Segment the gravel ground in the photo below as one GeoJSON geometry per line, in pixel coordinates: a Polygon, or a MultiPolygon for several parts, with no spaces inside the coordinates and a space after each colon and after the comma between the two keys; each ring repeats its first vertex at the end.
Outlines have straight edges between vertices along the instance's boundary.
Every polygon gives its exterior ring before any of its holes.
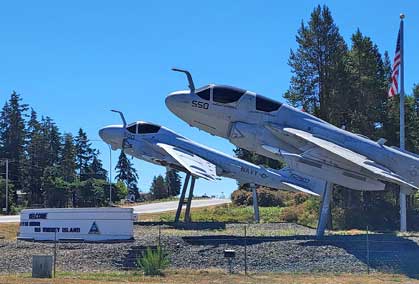
{"type": "MultiPolygon", "coordinates": [[[[147,246],[156,246],[160,242],[169,255],[172,268],[206,269],[211,268],[227,268],[227,262],[223,255],[224,249],[234,249],[237,257],[233,260],[233,270],[244,271],[245,247],[247,251],[248,271],[281,272],[367,272],[367,262],[372,270],[402,273],[412,277],[419,275],[419,266],[415,264],[419,258],[419,238],[397,237],[393,235],[369,235],[368,252],[365,235],[349,236],[328,236],[318,241],[314,236],[314,230],[297,225],[285,224],[261,224],[247,226],[247,238],[244,238],[244,225],[238,224],[227,225],[225,230],[202,231],[176,230],[165,226],[161,227],[161,238],[158,226],[135,226],[135,241],[122,243],[59,243],[57,253],[57,270],[84,272],[118,270],[135,268],[135,260],[147,246]]],[[[31,272],[32,255],[53,254],[55,244],[47,243],[16,242],[0,240],[0,273],[31,272]]]]}

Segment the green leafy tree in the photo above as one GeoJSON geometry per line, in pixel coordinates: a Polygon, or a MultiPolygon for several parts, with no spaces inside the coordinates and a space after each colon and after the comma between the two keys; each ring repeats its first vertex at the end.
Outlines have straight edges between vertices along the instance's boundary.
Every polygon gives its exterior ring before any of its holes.
{"type": "Polygon", "coordinates": [[[104,192],[107,192],[108,186],[107,182],[103,180],[91,178],[80,182],[77,193],[77,200],[76,202],[78,207],[90,207],[107,206],[107,194],[104,192]]]}
{"type": "Polygon", "coordinates": [[[44,171],[42,182],[42,188],[44,200],[44,205],[47,207],[67,207],[71,189],[69,184],[64,181],[60,175],[58,168],[54,167],[47,167],[44,171]]]}

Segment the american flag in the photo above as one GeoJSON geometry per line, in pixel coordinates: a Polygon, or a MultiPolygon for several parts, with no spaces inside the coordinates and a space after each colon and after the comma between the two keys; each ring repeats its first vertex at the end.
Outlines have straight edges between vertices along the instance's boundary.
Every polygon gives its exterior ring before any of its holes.
{"type": "Polygon", "coordinates": [[[400,41],[400,31],[399,29],[396,47],[395,55],[392,70],[392,74],[391,78],[392,80],[392,84],[388,94],[389,97],[394,97],[398,92],[398,83],[399,67],[401,63],[400,41]]]}

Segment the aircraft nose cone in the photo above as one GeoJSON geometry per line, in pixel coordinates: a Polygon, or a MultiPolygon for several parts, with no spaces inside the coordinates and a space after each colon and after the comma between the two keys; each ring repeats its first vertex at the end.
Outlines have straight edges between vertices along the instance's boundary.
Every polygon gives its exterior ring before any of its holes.
{"type": "Polygon", "coordinates": [[[121,147],[124,134],[124,130],[122,126],[107,126],[99,130],[99,135],[103,141],[104,141],[112,146],[112,148],[116,148],[121,147]]]}
{"type": "Polygon", "coordinates": [[[185,103],[187,103],[187,97],[190,93],[187,91],[177,91],[171,93],[166,97],[165,102],[166,105],[169,110],[176,114],[176,113],[184,107],[185,103]]]}

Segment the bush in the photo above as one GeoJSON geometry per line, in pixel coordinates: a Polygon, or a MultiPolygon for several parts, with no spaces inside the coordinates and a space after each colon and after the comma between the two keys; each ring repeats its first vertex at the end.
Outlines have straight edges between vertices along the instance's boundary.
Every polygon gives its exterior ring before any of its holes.
{"type": "Polygon", "coordinates": [[[288,208],[284,208],[284,209],[281,213],[281,219],[286,222],[295,223],[298,221],[298,217],[297,208],[295,207],[286,207],[288,208]]]}
{"type": "Polygon", "coordinates": [[[157,249],[152,251],[151,247],[148,247],[146,251],[145,255],[137,259],[137,266],[143,270],[145,275],[154,275],[152,276],[162,275],[162,270],[166,268],[169,264],[170,262],[167,254],[163,251],[161,247],[157,247],[157,249]]]}
{"type": "Polygon", "coordinates": [[[280,207],[284,206],[284,203],[278,191],[274,191],[264,188],[260,188],[257,190],[258,196],[258,198],[259,206],[264,207],[270,207],[275,206],[280,207]]]}
{"type": "Polygon", "coordinates": [[[244,206],[248,205],[247,201],[249,196],[251,196],[251,193],[247,191],[242,189],[238,189],[238,190],[233,191],[231,195],[231,199],[233,204],[239,206],[244,206]]]}

